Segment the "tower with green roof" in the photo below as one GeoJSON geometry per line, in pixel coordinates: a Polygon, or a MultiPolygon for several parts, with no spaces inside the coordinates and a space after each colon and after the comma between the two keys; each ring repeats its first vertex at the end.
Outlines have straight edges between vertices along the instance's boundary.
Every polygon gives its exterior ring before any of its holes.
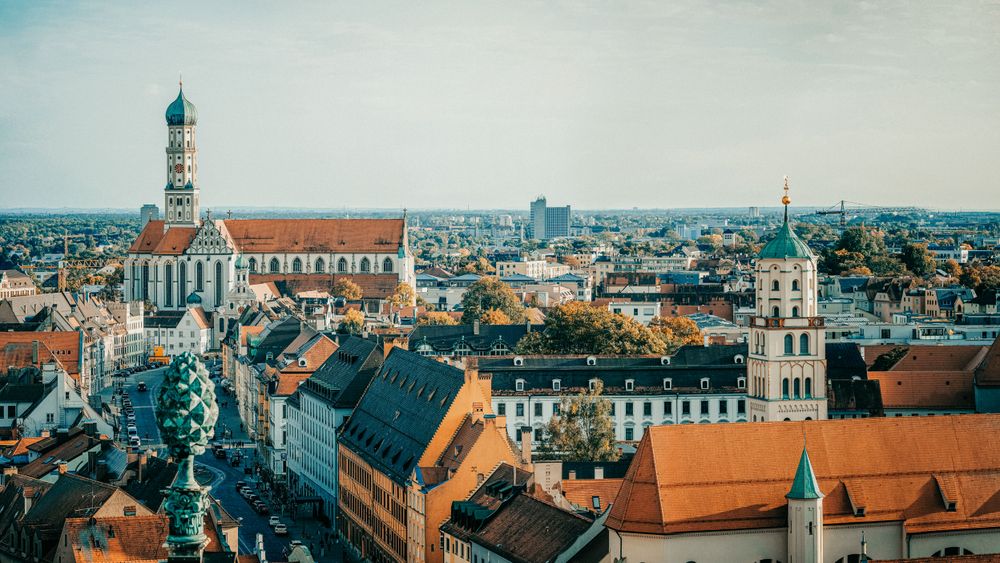
{"type": "Polygon", "coordinates": [[[199,213],[199,198],[196,138],[197,111],[194,105],[185,97],[181,83],[177,97],[166,109],[165,118],[168,129],[166,184],[164,191],[164,228],[168,229],[173,226],[196,226],[200,224],[199,213]]]}
{"type": "Polygon", "coordinates": [[[804,445],[799,462],[789,491],[786,496],[788,513],[788,560],[797,563],[822,563],[824,550],[823,533],[823,496],[806,448],[804,445]]]}
{"type": "Polygon", "coordinates": [[[768,421],[825,419],[827,415],[826,383],[825,332],[823,318],[818,315],[818,294],[816,257],[805,242],[795,233],[789,220],[789,186],[786,176],[783,196],[784,218],[774,237],[760,250],[755,263],[755,313],[751,320],[747,367],[748,417],[751,422],[768,421]]]}

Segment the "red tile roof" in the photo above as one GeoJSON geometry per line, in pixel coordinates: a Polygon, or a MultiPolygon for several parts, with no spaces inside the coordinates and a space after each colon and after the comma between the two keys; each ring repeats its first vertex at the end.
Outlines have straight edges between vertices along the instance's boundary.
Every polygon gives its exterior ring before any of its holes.
{"type": "Polygon", "coordinates": [[[130,253],[137,253],[163,255],[179,255],[185,252],[197,234],[197,227],[172,227],[164,232],[164,220],[151,220],[145,226],[142,231],[129,250],[130,253]]]}
{"type": "Polygon", "coordinates": [[[966,345],[943,346],[931,345],[910,345],[906,354],[892,367],[890,371],[920,371],[924,372],[972,370],[977,367],[986,353],[987,347],[979,345],[970,346],[966,345]]]}
{"type": "Polygon", "coordinates": [[[884,372],[870,371],[867,379],[880,381],[883,406],[888,409],[896,408],[939,409],[975,409],[975,400],[973,386],[973,373],[966,371],[893,371],[884,372]]]}
{"type": "Polygon", "coordinates": [[[403,240],[404,224],[403,219],[254,219],[250,220],[224,220],[224,225],[240,251],[246,253],[291,252],[342,253],[355,252],[396,253],[403,240]]]}
{"type": "Polygon", "coordinates": [[[825,522],[830,525],[901,520],[909,533],[922,533],[953,529],[1000,528],[1000,449],[982,447],[1000,434],[1000,415],[958,415],[954,416],[883,418],[770,423],[652,426],[641,441],[606,525],[620,531],[657,534],[778,527],[785,525],[789,490],[805,438],[812,463],[823,493],[825,522]],[[938,485],[940,476],[947,476],[948,487],[958,500],[954,511],[947,511],[938,485]],[[851,493],[865,498],[866,515],[854,516],[850,500],[851,493]]]}
{"type": "Polygon", "coordinates": [[[597,510],[602,511],[615,502],[624,479],[567,479],[560,482],[564,497],[573,504],[589,510],[597,510]],[[599,497],[599,509],[593,506],[593,496],[599,497]]]}
{"type": "Polygon", "coordinates": [[[344,279],[352,281],[362,289],[362,299],[384,299],[392,295],[399,281],[396,273],[387,274],[250,274],[250,284],[270,283],[275,285],[274,294],[282,293],[289,295],[312,290],[331,292],[336,282],[344,279]],[[278,288],[279,283],[282,287],[278,288]]]}
{"type": "Polygon", "coordinates": [[[0,349],[10,343],[30,343],[36,340],[45,345],[48,349],[61,363],[68,374],[75,376],[79,374],[79,367],[81,340],[79,331],[54,331],[52,332],[0,332],[0,349]]]}
{"type": "Polygon", "coordinates": [[[98,518],[92,522],[90,518],[70,518],[66,520],[63,531],[69,542],[73,552],[74,561],[92,563],[153,563],[167,559],[168,554],[164,546],[168,533],[168,521],[166,515],[157,515],[98,518]]]}
{"type": "Polygon", "coordinates": [[[1000,386],[1000,338],[997,338],[989,349],[982,361],[975,371],[975,381],[977,385],[984,386],[1000,386]]]}
{"type": "Polygon", "coordinates": [[[31,366],[39,367],[43,364],[51,362],[60,363],[58,359],[43,342],[39,340],[37,361],[33,361],[34,349],[33,343],[27,342],[8,342],[0,346],[0,370],[5,370],[9,367],[14,367],[21,368],[31,366]]]}

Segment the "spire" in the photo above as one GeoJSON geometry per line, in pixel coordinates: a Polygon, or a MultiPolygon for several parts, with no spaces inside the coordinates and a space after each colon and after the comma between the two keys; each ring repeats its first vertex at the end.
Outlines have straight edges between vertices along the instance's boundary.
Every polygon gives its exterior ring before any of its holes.
{"type": "Polygon", "coordinates": [[[824,498],[817,481],[807,452],[807,448],[804,446],[802,452],[790,491],[786,494],[786,498],[800,500],[817,499],[824,498]]]}
{"type": "Polygon", "coordinates": [[[787,174],[784,178],[784,194],[781,200],[784,207],[784,223],[787,224],[788,222],[788,207],[791,201],[789,194],[789,182],[787,174]]]}

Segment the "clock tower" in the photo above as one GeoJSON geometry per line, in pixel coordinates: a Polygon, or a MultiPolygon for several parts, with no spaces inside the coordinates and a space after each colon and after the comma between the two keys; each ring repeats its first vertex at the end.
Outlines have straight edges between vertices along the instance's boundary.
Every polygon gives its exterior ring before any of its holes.
{"type": "Polygon", "coordinates": [[[195,106],[183,95],[182,82],[178,96],[168,107],[165,114],[168,130],[168,143],[166,148],[167,164],[167,182],[164,191],[164,203],[165,229],[175,226],[200,226],[199,207],[199,191],[197,177],[197,159],[196,136],[197,112],[195,106]]]}

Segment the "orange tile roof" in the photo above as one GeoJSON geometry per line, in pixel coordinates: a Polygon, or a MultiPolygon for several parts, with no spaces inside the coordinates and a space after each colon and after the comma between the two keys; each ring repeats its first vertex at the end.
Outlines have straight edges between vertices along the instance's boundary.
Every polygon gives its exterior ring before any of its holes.
{"type": "Polygon", "coordinates": [[[249,335],[259,335],[266,327],[262,325],[254,326],[244,326],[240,325],[240,345],[247,345],[247,340],[249,335]]]}
{"type": "Polygon", "coordinates": [[[979,345],[970,346],[966,345],[945,346],[929,345],[910,345],[906,355],[901,358],[891,369],[891,371],[948,371],[973,370],[980,362],[986,353],[987,347],[979,345]]]}
{"type": "Polygon", "coordinates": [[[41,332],[0,332],[0,348],[10,343],[30,343],[36,340],[44,344],[49,350],[60,362],[69,375],[76,376],[79,372],[80,350],[81,344],[80,333],[76,331],[45,331],[41,332]]]}
{"type": "Polygon", "coordinates": [[[263,273],[250,275],[250,284],[270,283],[276,296],[282,294],[276,284],[281,283],[285,294],[293,295],[302,291],[317,290],[331,292],[335,284],[341,280],[350,280],[361,288],[363,298],[386,298],[392,295],[399,282],[397,273],[381,274],[274,274],[263,273]]]}
{"type": "Polygon", "coordinates": [[[63,532],[69,541],[75,561],[91,563],[116,563],[155,562],[166,560],[168,554],[164,546],[168,533],[168,521],[166,515],[157,515],[113,517],[98,518],[93,523],[91,518],[70,518],[65,521],[63,532]]]}
{"type": "Polygon", "coordinates": [[[899,371],[894,370],[885,372],[872,371],[868,372],[868,379],[879,381],[884,408],[908,408],[931,409],[939,408],[954,409],[975,409],[975,400],[973,386],[973,373],[969,371],[899,371]]]}
{"type": "Polygon", "coordinates": [[[309,373],[282,373],[278,375],[278,381],[274,395],[279,396],[287,396],[293,394],[300,384],[311,376],[311,372],[309,373]]]}
{"type": "Polygon", "coordinates": [[[977,385],[986,386],[1000,386],[1000,338],[997,338],[989,349],[982,361],[975,371],[975,380],[977,385]]]}
{"type": "Polygon", "coordinates": [[[29,451],[28,448],[33,444],[45,439],[41,437],[25,437],[18,440],[13,446],[7,457],[10,457],[22,455],[27,455],[29,451]]]}
{"type": "Polygon", "coordinates": [[[945,416],[734,424],[654,426],[645,434],[623,482],[606,526],[621,531],[658,534],[779,527],[785,525],[789,490],[805,438],[812,464],[823,493],[825,522],[832,525],[901,520],[909,533],[922,533],[953,529],[1000,528],[1000,449],[981,447],[1000,434],[1000,415],[957,415],[945,416]],[[946,511],[938,483],[943,474],[958,500],[954,512],[946,511]],[[865,516],[854,516],[850,493],[866,504],[865,516]]]}
{"type": "Polygon", "coordinates": [[[244,220],[223,220],[226,228],[239,249],[244,253],[295,252],[337,253],[360,252],[395,253],[404,239],[404,223],[402,219],[260,219],[244,220]]]}
{"type": "Polygon", "coordinates": [[[172,227],[164,232],[164,220],[150,220],[128,251],[132,253],[137,253],[163,255],[179,255],[185,252],[197,234],[198,229],[194,227],[172,227]]]}
{"type": "Polygon", "coordinates": [[[32,366],[39,367],[43,364],[51,362],[60,363],[58,359],[45,344],[44,342],[39,341],[37,361],[33,361],[34,347],[32,343],[28,342],[9,342],[0,346],[0,369],[5,369],[9,367],[19,367],[17,368],[32,366]]]}
{"type": "Polygon", "coordinates": [[[905,348],[907,346],[891,345],[867,345],[861,347],[864,359],[870,369],[878,357],[897,348],[901,347],[905,348]]]}
{"type": "Polygon", "coordinates": [[[599,497],[600,507],[602,511],[615,502],[623,481],[621,478],[613,479],[567,479],[560,482],[564,497],[573,504],[594,511],[593,500],[594,495],[599,497]]]}
{"type": "Polygon", "coordinates": [[[293,356],[292,362],[286,366],[281,370],[283,374],[289,374],[298,373],[310,375],[317,369],[338,349],[338,345],[332,340],[324,335],[316,335],[314,334],[309,341],[290,351],[290,356],[293,356]],[[298,360],[306,359],[306,366],[299,366],[298,360]]]}

